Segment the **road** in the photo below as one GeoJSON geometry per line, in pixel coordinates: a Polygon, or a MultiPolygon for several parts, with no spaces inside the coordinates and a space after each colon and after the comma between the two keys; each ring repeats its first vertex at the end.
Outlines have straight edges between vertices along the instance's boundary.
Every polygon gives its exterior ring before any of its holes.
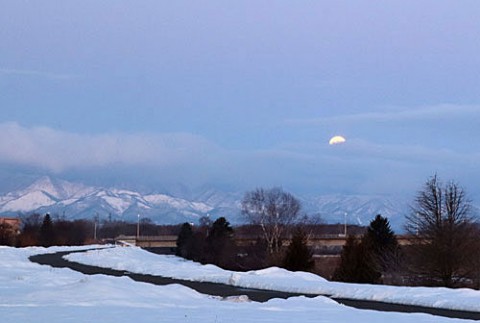
{"type": "MultiPolygon", "coordinates": [[[[113,276],[126,276],[135,281],[150,283],[157,285],[180,284],[186,286],[204,294],[223,297],[246,295],[250,300],[258,302],[265,302],[273,298],[281,298],[285,299],[291,297],[298,296],[315,297],[320,295],[316,294],[302,294],[277,291],[243,288],[217,283],[197,282],[145,274],[140,274],[93,266],[76,263],[65,260],[63,256],[73,251],[44,254],[30,256],[30,261],[43,265],[48,265],[57,268],[68,268],[88,275],[101,274],[113,276]]],[[[480,320],[480,312],[474,312],[442,309],[418,306],[394,304],[390,303],[337,298],[326,295],[321,295],[328,297],[342,304],[359,309],[363,309],[392,312],[415,313],[426,313],[434,315],[455,318],[475,320],[480,320]]],[[[73,252],[85,252],[85,250],[73,252]]]]}

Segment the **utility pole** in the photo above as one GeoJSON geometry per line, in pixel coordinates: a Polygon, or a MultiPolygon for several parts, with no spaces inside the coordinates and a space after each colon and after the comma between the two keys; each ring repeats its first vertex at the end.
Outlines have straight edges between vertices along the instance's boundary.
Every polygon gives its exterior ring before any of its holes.
{"type": "Polygon", "coordinates": [[[344,235],[346,238],[347,234],[347,212],[345,212],[344,215],[344,235]]]}
{"type": "Polygon", "coordinates": [[[137,240],[139,239],[140,233],[140,224],[139,226],[140,222],[140,214],[138,214],[137,217],[138,217],[137,226],[137,240]]]}
{"type": "Polygon", "coordinates": [[[97,222],[99,221],[99,217],[98,212],[97,212],[94,218],[94,241],[98,240],[97,239],[97,222]]]}

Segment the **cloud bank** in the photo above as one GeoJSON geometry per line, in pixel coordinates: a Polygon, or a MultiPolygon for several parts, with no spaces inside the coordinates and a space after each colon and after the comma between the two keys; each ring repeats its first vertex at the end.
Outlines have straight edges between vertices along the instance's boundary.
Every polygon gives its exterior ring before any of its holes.
{"type": "Polygon", "coordinates": [[[136,166],[156,165],[160,167],[195,159],[199,162],[220,150],[218,147],[201,137],[186,133],[154,134],[103,134],[95,135],[70,133],[45,127],[35,127],[29,128],[23,127],[16,123],[2,123],[0,127],[0,131],[5,139],[0,141],[0,160],[4,162],[40,167],[58,173],[73,168],[106,167],[113,165],[136,166]]]}
{"type": "Polygon", "coordinates": [[[456,179],[473,189],[480,178],[475,169],[480,162],[480,152],[459,152],[454,149],[439,149],[418,143],[388,144],[375,142],[359,138],[352,138],[342,145],[330,146],[327,141],[301,141],[278,144],[266,149],[256,149],[234,150],[222,147],[201,136],[188,133],[140,133],[80,134],[61,131],[46,127],[24,127],[16,123],[0,123],[0,131],[4,139],[0,141],[0,164],[16,165],[24,167],[33,167],[42,171],[61,175],[77,172],[87,174],[93,169],[96,174],[109,173],[111,178],[129,177],[139,181],[147,181],[151,184],[173,179],[186,184],[225,184],[237,189],[247,189],[260,186],[282,186],[297,192],[316,194],[336,193],[367,194],[409,194],[415,191],[424,180],[436,172],[445,179],[456,179]]]}

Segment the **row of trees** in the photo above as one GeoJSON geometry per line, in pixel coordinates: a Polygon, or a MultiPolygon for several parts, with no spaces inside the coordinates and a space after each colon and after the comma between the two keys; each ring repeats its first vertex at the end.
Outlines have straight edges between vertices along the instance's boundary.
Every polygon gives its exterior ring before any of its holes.
{"type": "MultiPolygon", "coordinates": [[[[0,223],[0,245],[17,246],[21,247],[30,246],[72,245],[80,245],[100,241],[108,241],[112,240],[120,235],[135,235],[137,231],[137,223],[133,223],[109,219],[100,222],[97,218],[93,220],[80,219],[76,220],[68,220],[63,217],[55,216],[47,214],[43,216],[35,213],[21,218],[22,227],[19,232],[7,223],[0,223]]],[[[156,225],[150,218],[145,218],[140,221],[139,225],[142,235],[174,235],[178,234],[180,225],[156,225]]]]}
{"type": "MultiPolygon", "coordinates": [[[[229,223],[223,216],[212,222],[203,220],[201,225],[197,227],[193,227],[190,223],[184,223],[181,228],[177,240],[177,244],[176,255],[202,263],[209,263],[214,264],[226,269],[237,270],[245,270],[258,269],[273,264],[269,253],[271,246],[262,239],[258,239],[256,245],[239,246],[235,244],[234,238],[235,232],[229,223]]],[[[302,231],[298,229],[293,236],[291,243],[283,253],[276,253],[275,264],[291,270],[301,270],[306,271],[312,268],[313,264],[312,255],[311,251],[306,247],[306,236],[302,231]]]]}
{"type": "Polygon", "coordinates": [[[411,207],[411,213],[407,217],[406,228],[410,237],[408,245],[400,248],[393,232],[390,227],[387,219],[377,216],[361,239],[357,239],[352,236],[348,238],[342,253],[340,266],[335,273],[334,279],[350,282],[371,283],[384,282],[398,284],[416,284],[452,287],[463,286],[480,287],[480,260],[478,256],[480,231],[479,226],[473,217],[470,201],[466,197],[465,191],[455,182],[442,183],[436,175],[429,179],[418,193],[411,207]]]}
{"type": "Polygon", "coordinates": [[[55,245],[82,245],[88,242],[92,241],[92,230],[93,228],[90,221],[86,220],[80,220],[70,221],[62,219],[52,220],[51,216],[47,214],[43,217],[38,214],[33,214],[23,219],[23,227],[20,234],[16,238],[15,245],[22,247],[29,246],[42,246],[47,247],[55,245]]]}
{"type": "Polygon", "coordinates": [[[224,217],[220,217],[216,221],[212,223],[208,220],[203,221],[199,227],[194,229],[190,223],[184,223],[181,228],[177,240],[177,244],[176,255],[192,260],[204,263],[211,263],[226,268],[230,268],[235,267],[236,248],[233,239],[233,229],[228,221],[224,217]]]}

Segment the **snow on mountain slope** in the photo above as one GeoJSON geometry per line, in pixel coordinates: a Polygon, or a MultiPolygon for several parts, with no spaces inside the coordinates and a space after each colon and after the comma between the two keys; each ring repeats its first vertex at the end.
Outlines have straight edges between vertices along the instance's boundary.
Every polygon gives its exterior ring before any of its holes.
{"type": "Polygon", "coordinates": [[[32,191],[20,196],[11,199],[6,201],[2,206],[2,211],[16,211],[25,212],[39,208],[44,206],[48,206],[52,205],[57,202],[42,191],[32,191]]]}
{"type": "MultiPolygon", "coordinates": [[[[123,220],[136,221],[139,214],[143,218],[148,217],[158,223],[166,223],[197,222],[200,217],[209,215],[213,219],[224,216],[232,223],[238,224],[244,221],[240,213],[242,192],[228,193],[209,188],[198,191],[188,199],[159,193],[145,194],[125,189],[90,187],[84,185],[47,177],[43,177],[23,189],[0,196],[0,214],[7,215],[14,215],[34,212],[64,215],[68,218],[91,218],[98,214],[102,219],[112,216],[123,220]]],[[[377,213],[389,217],[393,228],[402,228],[406,207],[404,200],[393,201],[381,196],[361,196],[323,195],[325,196],[299,197],[303,207],[303,212],[307,214],[318,214],[326,223],[343,223],[346,215],[347,222],[352,224],[367,225],[377,213]]]]}
{"type": "Polygon", "coordinates": [[[398,228],[403,225],[404,217],[408,211],[408,201],[404,198],[399,198],[394,200],[381,196],[347,195],[321,195],[323,196],[311,197],[302,199],[302,204],[305,211],[312,214],[319,214],[323,220],[332,223],[343,223],[346,217],[347,222],[351,224],[366,225],[378,214],[390,219],[392,226],[398,228]]]}
{"type": "Polygon", "coordinates": [[[26,212],[47,206],[53,205],[62,200],[71,199],[75,200],[75,196],[80,196],[89,192],[91,190],[82,185],[71,183],[66,181],[56,180],[55,181],[48,177],[42,177],[24,189],[19,191],[9,193],[1,198],[0,199],[1,212],[10,211],[26,212]]]}
{"type": "Polygon", "coordinates": [[[186,200],[182,199],[176,198],[162,194],[153,194],[145,196],[145,200],[150,203],[154,205],[158,205],[167,204],[180,209],[189,209],[196,210],[203,213],[207,213],[214,208],[204,203],[198,202],[190,202],[186,200]]]}
{"type": "Polygon", "coordinates": [[[210,188],[206,188],[195,195],[194,200],[201,201],[216,208],[230,208],[234,207],[235,208],[240,209],[241,205],[241,201],[243,197],[243,193],[228,193],[224,192],[214,189],[210,188]]]}
{"type": "Polygon", "coordinates": [[[66,181],[57,179],[53,179],[47,176],[45,176],[38,179],[25,189],[20,191],[19,193],[42,192],[47,195],[51,196],[53,199],[60,200],[64,200],[70,198],[80,197],[92,192],[94,189],[90,187],[87,187],[81,184],[73,183],[66,181]]]}
{"type": "Polygon", "coordinates": [[[47,177],[42,177],[24,189],[10,193],[0,197],[0,214],[15,215],[19,213],[37,212],[64,215],[68,218],[91,218],[97,214],[102,217],[115,216],[127,220],[136,219],[138,214],[144,217],[149,217],[159,223],[175,223],[185,221],[197,220],[202,216],[207,215],[209,211],[213,210],[213,206],[197,201],[191,201],[162,194],[152,194],[144,196],[138,192],[121,189],[108,189],[91,187],[47,177]]]}
{"type": "Polygon", "coordinates": [[[119,197],[103,195],[105,196],[100,197],[104,200],[115,209],[118,213],[122,213],[126,210],[128,209],[131,204],[131,201],[120,198],[119,197]]]}

